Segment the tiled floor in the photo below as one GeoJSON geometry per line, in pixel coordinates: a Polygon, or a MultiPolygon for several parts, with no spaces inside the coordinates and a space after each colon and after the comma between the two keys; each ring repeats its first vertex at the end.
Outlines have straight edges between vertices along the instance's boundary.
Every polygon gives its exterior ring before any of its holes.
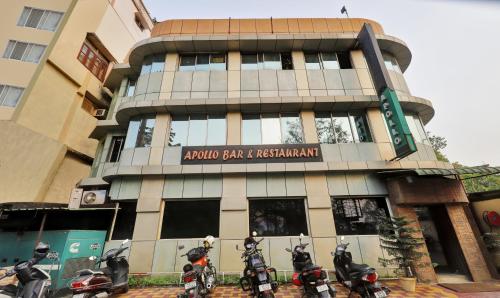
{"type": "MultiPolygon", "coordinates": [[[[476,297],[487,298],[500,297],[500,293],[478,293],[458,294],[437,285],[429,285],[421,284],[417,285],[417,291],[413,293],[405,292],[397,286],[397,282],[393,281],[388,281],[383,284],[388,286],[392,291],[389,296],[391,298],[418,298],[422,297],[429,298],[471,298],[476,297]]],[[[123,298],[127,297],[132,298],[149,298],[174,297],[183,290],[179,288],[173,287],[171,288],[157,288],[135,289],[131,289],[128,294],[119,296],[123,298]]],[[[248,297],[250,296],[239,289],[240,288],[229,286],[219,286],[211,297],[231,298],[234,297],[248,297]]],[[[286,298],[301,297],[299,290],[290,284],[285,286],[281,286],[279,290],[276,294],[276,297],[286,298]]],[[[339,284],[335,284],[338,298],[348,298],[348,291],[339,284]]]]}

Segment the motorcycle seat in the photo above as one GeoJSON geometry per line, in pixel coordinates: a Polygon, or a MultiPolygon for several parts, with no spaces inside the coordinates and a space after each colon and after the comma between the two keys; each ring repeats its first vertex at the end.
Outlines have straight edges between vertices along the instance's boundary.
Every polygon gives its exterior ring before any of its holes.
{"type": "Polygon", "coordinates": [[[361,264],[351,263],[349,267],[349,273],[359,273],[364,272],[370,269],[371,268],[370,266],[365,264],[361,264]]]}
{"type": "Polygon", "coordinates": [[[89,269],[85,269],[77,271],[78,276],[93,275],[106,274],[102,271],[96,271],[89,269]]]}

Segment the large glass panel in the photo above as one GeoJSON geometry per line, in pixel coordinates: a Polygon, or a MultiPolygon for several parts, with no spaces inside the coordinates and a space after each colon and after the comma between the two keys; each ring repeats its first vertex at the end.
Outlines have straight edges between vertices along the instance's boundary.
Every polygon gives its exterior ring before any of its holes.
{"type": "Polygon", "coordinates": [[[134,80],[129,79],[127,85],[124,95],[128,97],[133,96],[134,96],[135,92],[136,85],[136,81],[134,80]]]}
{"type": "Polygon", "coordinates": [[[211,55],[210,56],[210,69],[213,70],[226,70],[226,56],[223,54],[213,54],[211,55]]]}
{"type": "Polygon", "coordinates": [[[26,49],[28,45],[28,43],[20,42],[16,42],[16,44],[14,48],[10,57],[10,59],[21,60],[23,57],[26,49]]]}
{"type": "Polygon", "coordinates": [[[306,69],[314,70],[315,69],[321,69],[320,62],[317,52],[313,54],[306,54],[304,55],[305,59],[305,63],[306,69]]]}
{"type": "Polygon", "coordinates": [[[334,113],[332,119],[332,126],[333,126],[336,139],[337,144],[338,143],[351,143],[354,141],[347,113],[334,113]]]}
{"type": "Polygon", "coordinates": [[[202,146],[206,144],[207,130],[207,119],[206,115],[200,115],[192,115],[190,118],[189,125],[188,142],[188,146],[202,146]]]}
{"type": "Polygon", "coordinates": [[[226,119],[225,115],[209,115],[208,118],[207,141],[206,145],[226,145],[226,119]]]}
{"type": "Polygon", "coordinates": [[[241,69],[244,70],[254,70],[258,69],[258,65],[257,56],[256,54],[242,54],[241,57],[241,69]]]}
{"type": "Polygon", "coordinates": [[[42,16],[44,12],[43,10],[36,9],[32,9],[25,26],[27,27],[36,28],[38,28],[37,27],[42,16]]]}
{"type": "Polygon", "coordinates": [[[323,69],[340,69],[340,66],[335,53],[321,53],[323,69]]]}
{"type": "Polygon", "coordinates": [[[58,12],[47,12],[47,17],[42,26],[41,25],[41,29],[45,30],[54,31],[56,30],[60,20],[63,14],[58,12]]]}
{"type": "Polygon", "coordinates": [[[315,117],[315,120],[318,138],[320,143],[326,143],[331,144],[336,143],[336,141],[332,125],[332,121],[331,116],[329,113],[317,113],[315,117]]]}
{"type": "Polygon", "coordinates": [[[20,26],[25,26],[27,20],[30,14],[31,10],[31,8],[29,7],[24,7],[23,11],[18,21],[17,25],[20,26]]]}
{"type": "MultiPolygon", "coordinates": [[[[141,71],[141,75],[146,74],[151,72],[152,62],[153,59],[152,56],[148,56],[144,59],[141,71]]],[[[90,55],[89,58],[90,60],[90,55]]]]}
{"type": "Polygon", "coordinates": [[[304,143],[302,126],[300,116],[296,113],[289,114],[281,114],[281,120],[282,140],[284,144],[297,144],[304,143]]]}
{"type": "Polygon", "coordinates": [[[150,147],[151,145],[152,139],[155,123],[155,118],[146,118],[141,121],[141,125],[139,129],[139,132],[136,144],[136,147],[150,147]]]}
{"type": "Polygon", "coordinates": [[[137,138],[139,131],[139,129],[141,122],[140,118],[136,120],[130,120],[125,143],[125,148],[134,148],[136,144],[137,138]]]}
{"type": "Polygon", "coordinates": [[[356,142],[372,142],[371,134],[369,128],[367,120],[364,113],[360,112],[351,112],[353,113],[349,113],[349,119],[351,124],[354,140],[356,142]]]}
{"type": "Polygon", "coordinates": [[[279,53],[264,53],[263,56],[264,61],[263,65],[264,69],[278,69],[276,70],[282,69],[282,66],[279,53]]]}
{"type": "Polygon", "coordinates": [[[194,55],[182,55],[180,58],[179,72],[180,71],[194,71],[195,69],[196,60],[196,56],[194,55]]]}
{"type": "Polygon", "coordinates": [[[266,199],[262,200],[249,200],[249,224],[250,232],[255,231],[262,236],[296,236],[301,234],[308,235],[307,221],[305,211],[304,200],[300,199],[266,199]]]}
{"type": "Polygon", "coordinates": [[[417,126],[413,117],[413,115],[405,115],[405,118],[409,127],[410,131],[412,134],[416,142],[422,143],[422,139],[419,132],[417,128],[417,126]]]}
{"type": "Polygon", "coordinates": [[[281,144],[281,139],[280,120],[278,114],[261,114],[262,134],[262,144],[281,144]]]}
{"type": "Polygon", "coordinates": [[[194,238],[202,238],[208,235],[216,237],[220,236],[219,235],[220,200],[204,200],[202,201],[174,201],[176,202],[167,201],[165,205],[162,228],[161,235],[161,239],[194,238]]]}
{"type": "Polygon", "coordinates": [[[391,56],[385,53],[383,53],[383,55],[384,63],[387,69],[390,70],[394,70],[394,67],[391,60],[391,56]]]}
{"type": "Polygon", "coordinates": [[[210,69],[209,64],[209,55],[207,54],[200,54],[196,56],[196,65],[195,70],[198,71],[206,71],[210,69]]]}
{"type": "Polygon", "coordinates": [[[169,146],[187,146],[187,141],[189,124],[189,120],[188,116],[173,116],[171,126],[169,137],[169,146]]]}
{"type": "Polygon", "coordinates": [[[336,230],[338,235],[377,235],[377,216],[389,216],[388,209],[385,198],[360,198],[344,199],[332,198],[332,203],[336,230]]]}
{"type": "Polygon", "coordinates": [[[45,49],[45,46],[40,45],[32,44],[28,53],[25,55],[24,60],[25,61],[29,62],[38,63],[45,49]]]}
{"type": "Polygon", "coordinates": [[[159,55],[157,55],[153,56],[151,72],[163,72],[165,59],[165,55],[161,54],[159,55]]]}
{"type": "Polygon", "coordinates": [[[24,89],[16,87],[8,86],[4,98],[3,103],[2,105],[11,107],[15,107],[24,89]]]}
{"type": "Polygon", "coordinates": [[[427,135],[425,131],[424,127],[418,115],[413,115],[414,121],[418,132],[422,141],[422,143],[426,144],[430,144],[428,140],[427,135]]]}
{"type": "Polygon", "coordinates": [[[256,114],[250,114],[246,115],[242,115],[242,145],[249,145],[262,144],[261,130],[261,126],[260,115],[256,114]]]}

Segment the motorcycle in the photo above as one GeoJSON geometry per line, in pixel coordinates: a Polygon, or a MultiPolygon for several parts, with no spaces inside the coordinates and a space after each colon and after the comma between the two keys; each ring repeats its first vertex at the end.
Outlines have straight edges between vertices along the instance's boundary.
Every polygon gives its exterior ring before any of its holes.
{"type": "MultiPolygon", "coordinates": [[[[96,266],[99,266],[102,262],[106,262],[106,267],[99,270],[86,269],[77,271],[77,276],[71,281],[70,286],[74,298],[83,298],[99,296],[100,297],[105,297],[112,294],[127,293],[129,288],[128,283],[129,264],[124,256],[119,255],[129,248],[123,246],[129,242],[128,238],[122,242],[120,247],[111,249],[104,253],[100,259],[96,262],[96,266]]],[[[92,256],[88,260],[95,261],[98,257],[92,256]]]]}
{"type": "Polygon", "coordinates": [[[299,241],[299,245],[296,245],[293,251],[289,248],[285,248],[286,251],[292,253],[292,259],[294,271],[292,278],[293,284],[302,287],[304,297],[336,297],[336,289],[330,285],[326,272],[322,270],[322,267],[313,264],[309,252],[304,251],[308,244],[309,243],[302,243],[303,234],[300,234],[299,241]]]}
{"type": "Polygon", "coordinates": [[[350,290],[349,296],[354,292],[359,294],[363,298],[373,298],[371,297],[380,298],[386,297],[390,294],[390,289],[382,285],[378,280],[378,275],[375,269],[365,264],[357,264],[352,262],[352,254],[346,250],[349,243],[341,243],[345,239],[342,235],[340,243],[337,246],[335,252],[331,252],[334,257],[334,263],[337,281],[341,283],[350,290]]]}
{"type": "MultiPolygon", "coordinates": [[[[250,291],[252,296],[262,298],[267,298],[274,297],[274,293],[278,291],[277,274],[276,269],[266,266],[264,258],[260,249],[257,248],[258,244],[263,240],[263,238],[257,241],[253,238],[258,234],[254,231],[251,236],[246,238],[244,243],[245,249],[240,258],[244,259],[245,267],[242,278],[240,278],[240,286],[245,291],[250,291]],[[271,274],[275,275],[273,280],[271,274]]],[[[239,250],[239,246],[237,244],[235,249],[239,250]]]]}
{"type": "Polygon", "coordinates": [[[0,297],[3,298],[12,297],[35,298],[49,297],[49,288],[51,284],[51,279],[50,274],[43,270],[35,267],[34,266],[49,255],[50,245],[40,242],[35,248],[33,256],[30,260],[18,262],[12,269],[6,271],[4,275],[0,277],[0,280],[15,275],[18,281],[17,286],[12,284],[0,287],[0,297]]]}
{"type": "MultiPolygon", "coordinates": [[[[217,282],[216,277],[216,269],[210,262],[208,255],[208,253],[213,246],[215,239],[213,236],[208,236],[204,239],[202,247],[193,248],[183,255],[181,257],[187,256],[189,263],[183,266],[183,273],[182,277],[184,284],[185,292],[177,295],[177,298],[191,298],[204,297],[210,294],[214,291],[217,282]]],[[[181,250],[185,247],[181,245],[177,248],[181,250]]]]}

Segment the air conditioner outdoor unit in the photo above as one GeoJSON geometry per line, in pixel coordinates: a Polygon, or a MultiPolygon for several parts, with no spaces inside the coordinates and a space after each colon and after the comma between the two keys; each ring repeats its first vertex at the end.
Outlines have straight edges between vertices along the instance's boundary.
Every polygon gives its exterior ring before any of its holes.
{"type": "Polygon", "coordinates": [[[68,205],[68,209],[77,209],[80,207],[80,203],[82,198],[83,193],[83,189],[81,188],[74,188],[71,193],[68,205]]]}
{"type": "Polygon", "coordinates": [[[94,116],[97,118],[101,118],[105,117],[106,113],[106,109],[96,109],[94,112],[94,116]]]}
{"type": "Polygon", "coordinates": [[[81,206],[97,205],[104,204],[105,202],[106,194],[106,190],[93,190],[89,191],[84,191],[83,194],[81,201],[81,206]]]}

